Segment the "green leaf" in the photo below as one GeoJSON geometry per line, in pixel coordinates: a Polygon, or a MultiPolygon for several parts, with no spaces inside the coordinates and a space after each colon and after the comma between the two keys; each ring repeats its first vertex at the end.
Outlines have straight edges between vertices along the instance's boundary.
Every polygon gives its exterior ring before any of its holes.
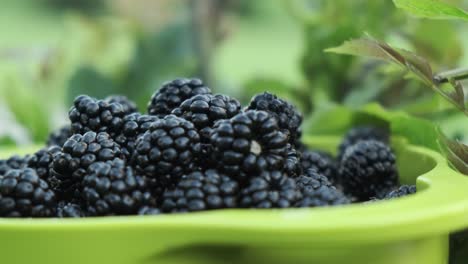
{"type": "Polygon", "coordinates": [[[460,172],[468,176],[468,146],[456,140],[451,140],[446,137],[443,132],[439,128],[438,132],[439,138],[439,143],[442,150],[451,165],[460,172]]]}
{"type": "Polygon", "coordinates": [[[396,7],[404,10],[418,17],[428,18],[435,19],[459,19],[468,20],[468,14],[466,11],[444,2],[436,0],[393,0],[396,7]]]}
{"type": "Polygon", "coordinates": [[[354,126],[361,125],[367,125],[371,124],[380,127],[386,127],[391,131],[392,135],[405,138],[408,142],[412,144],[426,147],[434,150],[439,151],[439,147],[437,141],[437,131],[435,126],[430,121],[411,116],[403,112],[388,111],[377,104],[369,104],[359,109],[355,109],[341,105],[329,104],[317,110],[310,118],[304,121],[304,130],[305,134],[340,135],[344,134],[347,130],[354,126]]]}
{"type": "Polygon", "coordinates": [[[455,75],[442,76],[440,75],[434,75],[433,71],[428,61],[412,52],[405,50],[391,47],[389,44],[379,41],[368,36],[362,38],[349,40],[345,42],[340,46],[327,49],[324,51],[329,52],[374,58],[379,59],[396,64],[404,70],[409,72],[420,81],[438,93],[455,106],[466,115],[468,115],[468,110],[465,101],[464,90],[462,85],[455,77],[464,76],[464,71],[459,72],[455,75]],[[450,86],[444,85],[443,81],[448,81],[450,86]]]}

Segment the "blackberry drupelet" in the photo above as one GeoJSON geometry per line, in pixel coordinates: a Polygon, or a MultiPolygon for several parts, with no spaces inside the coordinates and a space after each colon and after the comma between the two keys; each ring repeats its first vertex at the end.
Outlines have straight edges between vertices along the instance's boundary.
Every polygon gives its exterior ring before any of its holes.
{"type": "Polygon", "coordinates": [[[287,150],[287,155],[284,166],[284,170],[286,173],[288,177],[297,177],[302,174],[303,168],[302,170],[301,161],[301,156],[302,156],[300,152],[296,150],[296,148],[290,144],[288,144],[287,150]]]}
{"type": "Polygon", "coordinates": [[[305,171],[309,169],[314,169],[319,173],[327,177],[332,183],[336,184],[339,182],[337,168],[336,163],[332,156],[326,152],[306,150],[302,153],[301,162],[301,168],[305,171]]]}
{"type": "Polygon", "coordinates": [[[30,168],[34,169],[38,175],[41,179],[48,179],[50,175],[50,171],[53,163],[54,156],[61,152],[61,148],[56,145],[51,147],[42,149],[37,152],[29,157],[27,160],[27,166],[30,168]]]}
{"type": "Polygon", "coordinates": [[[110,104],[115,103],[122,105],[124,113],[126,115],[138,112],[138,109],[136,104],[125,96],[119,95],[112,95],[107,97],[103,100],[110,104]]]}
{"type": "Polygon", "coordinates": [[[277,119],[279,128],[288,131],[290,136],[290,142],[296,145],[301,136],[301,131],[300,127],[302,122],[302,116],[294,106],[288,102],[284,100],[279,98],[275,95],[266,92],[253,97],[247,109],[250,110],[260,110],[268,112],[277,119]]]}
{"type": "Polygon", "coordinates": [[[281,171],[276,170],[274,171],[263,171],[259,176],[251,178],[247,186],[241,191],[240,200],[240,206],[244,208],[286,208],[293,207],[296,202],[302,197],[298,190],[294,179],[288,177],[281,171]]]}
{"type": "Polygon", "coordinates": [[[237,207],[237,202],[239,187],[236,181],[227,176],[222,174],[215,170],[207,170],[205,171],[196,171],[183,177],[175,189],[166,191],[163,196],[162,210],[165,212],[186,212],[208,210],[226,208],[233,208],[237,207]]]}
{"type": "Polygon", "coordinates": [[[403,185],[387,193],[383,196],[383,199],[392,199],[401,197],[409,195],[416,193],[416,186],[414,185],[403,185]]]}
{"type": "Polygon", "coordinates": [[[1,177],[0,178],[0,217],[52,217],[55,213],[56,202],[54,192],[52,191],[44,180],[40,179],[34,170],[29,168],[17,170],[11,170],[1,177]]]}
{"type": "Polygon", "coordinates": [[[134,113],[124,117],[123,121],[123,125],[120,134],[114,137],[115,141],[122,147],[122,151],[125,157],[130,159],[135,149],[136,139],[141,135],[145,133],[149,128],[152,122],[158,120],[158,117],[149,115],[143,115],[138,113],[134,113]]]}
{"type": "Polygon", "coordinates": [[[138,215],[158,215],[162,213],[158,208],[148,206],[144,206],[138,210],[138,215]]]}
{"type": "Polygon", "coordinates": [[[156,201],[151,192],[151,183],[146,177],[135,174],[132,168],[126,165],[122,159],[115,159],[111,161],[101,162],[96,162],[90,165],[87,174],[83,179],[82,184],[82,196],[85,207],[88,214],[93,216],[114,215],[125,215],[136,214],[142,206],[151,206],[155,205],[156,201]]]}
{"type": "Polygon", "coordinates": [[[72,136],[71,127],[68,125],[67,125],[55,131],[50,134],[46,144],[49,147],[53,146],[57,146],[62,147],[65,142],[68,138],[72,136]]]}
{"type": "Polygon", "coordinates": [[[29,157],[28,156],[24,157],[21,157],[17,155],[16,155],[4,160],[0,160],[0,176],[5,174],[10,170],[17,169],[21,169],[26,167],[28,162],[29,157]]]}
{"type": "Polygon", "coordinates": [[[120,146],[112,140],[108,134],[104,132],[97,133],[93,132],[88,132],[84,134],[76,134],[69,138],[62,147],[62,151],[54,155],[51,174],[48,180],[49,184],[57,194],[61,200],[66,200],[78,195],[79,190],[79,186],[83,178],[86,174],[89,166],[95,162],[112,160],[122,156],[120,146]]]}
{"type": "Polygon", "coordinates": [[[90,131],[99,132],[106,132],[112,136],[116,135],[121,131],[123,123],[123,119],[125,115],[124,108],[120,103],[109,103],[104,100],[99,100],[85,95],[81,95],[76,98],[72,107],[69,112],[69,118],[72,124],[71,125],[72,132],[76,134],[83,134],[90,131]]]}
{"type": "Polygon", "coordinates": [[[198,130],[203,143],[207,143],[209,141],[211,130],[216,120],[228,119],[238,114],[241,110],[241,105],[237,100],[228,96],[219,94],[215,95],[207,94],[202,95],[196,95],[186,100],[178,107],[173,110],[172,114],[183,118],[193,123],[198,130]]]}
{"type": "Polygon", "coordinates": [[[213,149],[213,159],[217,164],[218,169],[241,182],[245,181],[248,175],[254,175],[266,170],[282,170],[287,156],[288,136],[281,131],[278,127],[276,118],[264,111],[251,110],[241,113],[228,120],[221,120],[216,123],[211,135],[211,142],[213,149]]]}
{"type": "Polygon", "coordinates": [[[343,139],[338,148],[338,160],[341,160],[342,157],[347,148],[353,145],[361,140],[372,140],[370,139],[381,141],[388,144],[389,138],[389,132],[382,128],[371,126],[358,126],[351,129],[344,135],[343,139]]]}
{"type": "Polygon", "coordinates": [[[137,138],[135,151],[132,157],[132,164],[139,172],[149,177],[157,180],[162,186],[167,187],[175,186],[182,175],[190,172],[196,167],[194,162],[197,157],[200,150],[200,138],[198,133],[194,126],[191,122],[173,115],[169,115],[151,123],[149,130],[137,138]]]}
{"type": "Polygon", "coordinates": [[[82,209],[81,206],[75,203],[62,201],[60,203],[59,201],[56,211],[56,216],[60,218],[76,218],[85,217],[85,214],[82,209]]]}
{"type": "Polygon", "coordinates": [[[211,89],[204,85],[202,81],[198,79],[192,79],[181,78],[168,82],[164,83],[162,87],[154,93],[148,105],[148,113],[151,115],[156,115],[162,117],[169,114],[184,101],[196,95],[211,94],[211,89]]]}
{"type": "Polygon", "coordinates": [[[308,169],[305,174],[301,176],[296,179],[296,184],[302,195],[302,198],[294,206],[301,207],[309,207],[326,206],[346,204],[350,203],[350,201],[341,191],[337,190],[325,176],[319,173],[313,169],[308,169]]]}
{"type": "Polygon", "coordinates": [[[373,197],[377,196],[381,193],[387,190],[399,186],[398,173],[395,162],[395,157],[390,147],[381,141],[373,140],[366,140],[364,141],[359,141],[354,145],[347,148],[342,158],[340,166],[340,171],[341,183],[345,192],[350,194],[362,201],[366,201],[373,197]]]}

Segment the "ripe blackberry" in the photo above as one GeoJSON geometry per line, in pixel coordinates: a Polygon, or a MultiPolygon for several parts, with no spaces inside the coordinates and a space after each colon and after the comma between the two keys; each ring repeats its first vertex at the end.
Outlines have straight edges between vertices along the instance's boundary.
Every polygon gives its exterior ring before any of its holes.
{"type": "Polygon", "coordinates": [[[331,155],[325,152],[319,151],[315,151],[307,150],[302,153],[301,162],[301,166],[304,171],[310,169],[314,169],[319,173],[327,177],[331,182],[335,184],[339,182],[338,179],[337,167],[335,161],[331,155]]]}
{"type": "Polygon", "coordinates": [[[4,160],[0,160],[0,176],[6,174],[9,170],[20,169],[24,168],[27,166],[27,162],[29,157],[21,157],[17,155],[16,155],[4,160]]]}
{"type": "Polygon", "coordinates": [[[183,177],[175,189],[166,191],[163,196],[162,210],[165,212],[186,212],[208,210],[226,208],[233,208],[237,207],[237,200],[239,188],[237,182],[215,170],[207,170],[205,171],[196,171],[183,177]]]}
{"type": "Polygon", "coordinates": [[[148,206],[144,206],[138,210],[138,215],[158,215],[162,213],[158,208],[148,206]]]}
{"type": "Polygon", "coordinates": [[[286,173],[288,177],[297,177],[302,174],[301,159],[301,152],[297,151],[295,147],[290,144],[288,144],[287,150],[287,156],[284,165],[284,170],[286,173]]]}
{"type": "Polygon", "coordinates": [[[27,160],[27,166],[30,168],[34,169],[38,175],[41,179],[47,179],[49,176],[55,154],[56,155],[61,152],[61,148],[56,145],[51,147],[42,149],[37,152],[29,157],[27,160]]]}
{"type": "Polygon", "coordinates": [[[273,116],[277,119],[279,128],[288,131],[290,136],[290,142],[296,145],[296,141],[300,139],[301,133],[300,127],[302,122],[302,116],[294,106],[288,102],[279,98],[275,95],[266,92],[253,97],[247,109],[252,110],[260,110],[269,112],[273,116]]]}
{"type": "Polygon", "coordinates": [[[149,115],[143,115],[138,113],[134,113],[124,117],[123,121],[123,125],[120,134],[114,137],[115,141],[122,147],[122,151],[125,157],[130,158],[135,150],[136,139],[141,135],[145,133],[149,128],[152,122],[158,120],[158,117],[149,115]]]}
{"type": "Polygon", "coordinates": [[[93,163],[99,161],[108,161],[122,156],[120,146],[112,140],[108,134],[104,132],[97,133],[93,132],[88,132],[84,134],[76,134],[69,138],[62,147],[62,151],[53,156],[52,171],[48,181],[51,186],[57,193],[61,199],[69,199],[71,195],[77,195],[78,187],[87,172],[89,166],[93,163]]]}
{"type": "Polygon", "coordinates": [[[164,116],[169,114],[184,101],[196,95],[211,94],[211,89],[204,85],[202,81],[198,79],[191,79],[181,78],[168,82],[164,83],[162,87],[154,93],[148,105],[148,113],[151,115],[164,116]]]}
{"type": "Polygon", "coordinates": [[[136,214],[141,207],[154,205],[156,201],[150,190],[151,186],[150,182],[145,176],[136,175],[131,167],[127,166],[123,160],[119,159],[105,162],[96,162],[90,165],[87,174],[83,179],[82,184],[82,195],[87,213],[94,216],[99,215],[125,215],[136,214]]]}
{"type": "Polygon", "coordinates": [[[302,195],[302,197],[296,204],[297,207],[309,207],[326,206],[346,204],[350,203],[350,201],[341,191],[337,190],[325,176],[319,173],[313,169],[308,169],[305,174],[301,176],[296,179],[296,184],[302,195]]]}
{"type": "Polygon", "coordinates": [[[223,119],[228,119],[234,116],[240,112],[241,108],[239,101],[228,96],[219,94],[217,95],[205,94],[203,95],[196,95],[182,102],[181,105],[173,110],[172,114],[183,118],[193,123],[198,130],[202,141],[205,143],[209,141],[211,131],[215,121],[223,119]]]}
{"type": "Polygon", "coordinates": [[[125,115],[124,107],[118,103],[109,103],[104,100],[99,100],[85,95],[81,95],[74,100],[74,104],[69,113],[69,118],[72,124],[71,125],[72,132],[76,134],[83,134],[90,131],[99,132],[106,132],[113,136],[121,131],[123,123],[123,118],[125,115]]]}
{"type": "Polygon", "coordinates": [[[54,215],[54,211],[56,204],[55,195],[44,180],[40,179],[34,170],[29,168],[17,170],[10,170],[0,178],[0,217],[49,217],[54,215]]]}
{"type": "Polygon", "coordinates": [[[59,201],[56,211],[56,216],[60,218],[75,218],[84,217],[85,215],[80,205],[70,202],[61,201],[60,203],[59,201]]]}
{"type": "Polygon", "coordinates": [[[59,146],[59,147],[63,146],[63,145],[68,138],[72,136],[71,127],[68,125],[67,125],[55,131],[50,134],[46,144],[48,147],[55,146],[59,146]]]}
{"type": "Polygon", "coordinates": [[[257,174],[267,169],[272,170],[282,170],[286,159],[287,153],[288,136],[282,132],[278,127],[276,118],[264,111],[249,110],[241,113],[228,120],[221,120],[216,123],[211,135],[211,143],[213,147],[213,156],[218,168],[230,176],[234,177],[240,181],[244,181],[248,175],[252,175],[257,174]]]}
{"type": "Polygon", "coordinates": [[[293,207],[295,203],[299,200],[301,196],[298,190],[294,179],[287,177],[283,172],[275,170],[277,171],[263,171],[259,176],[251,178],[246,188],[241,191],[240,206],[244,208],[286,208],[293,207]]]}
{"type": "Polygon", "coordinates": [[[119,95],[112,95],[105,98],[104,101],[108,102],[110,104],[116,103],[122,105],[124,113],[126,115],[138,112],[138,109],[136,104],[125,96],[119,95]]]}
{"type": "Polygon", "coordinates": [[[341,160],[342,157],[347,148],[353,145],[361,140],[372,140],[370,139],[381,141],[385,143],[389,143],[389,135],[388,131],[387,131],[382,128],[371,126],[358,126],[351,129],[344,135],[343,139],[338,148],[338,160],[341,160]]]}
{"type": "Polygon", "coordinates": [[[132,157],[132,163],[139,172],[151,178],[155,178],[163,186],[167,187],[174,186],[183,175],[193,170],[195,166],[194,162],[199,152],[200,148],[199,143],[200,139],[199,135],[194,126],[191,122],[173,115],[169,115],[150,124],[149,130],[142,135],[137,139],[135,151],[132,157]]]}
{"type": "Polygon", "coordinates": [[[357,198],[361,201],[366,201],[389,189],[398,186],[398,173],[395,162],[395,157],[390,147],[381,141],[370,140],[359,141],[354,145],[347,148],[342,158],[340,169],[341,184],[343,185],[345,192],[349,193],[357,198]]]}
{"type": "Polygon", "coordinates": [[[416,193],[416,186],[414,185],[403,185],[387,193],[383,196],[383,199],[390,199],[399,198],[404,196],[409,195],[416,193]]]}

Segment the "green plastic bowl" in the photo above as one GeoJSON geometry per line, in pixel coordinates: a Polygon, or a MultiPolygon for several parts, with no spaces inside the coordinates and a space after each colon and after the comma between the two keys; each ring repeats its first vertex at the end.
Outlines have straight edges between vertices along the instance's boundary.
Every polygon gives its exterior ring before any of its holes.
{"type": "MultiPolygon", "coordinates": [[[[33,263],[37,264],[80,263],[120,264],[151,263],[299,263],[327,264],[332,263],[413,264],[417,263],[432,264],[443,264],[448,262],[448,233],[468,226],[468,179],[449,168],[443,158],[436,152],[423,148],[400,143],[394,145],[402,183],[417,183],[418,194],[390,201],[356,204],[339,207],[269,210],[223,210],[174,215],[89,218],[83,219],[0,219],[0,260],[4,263],[33,263]]],[[[316,148],[327,150],[335,149],[338,139],[329,137],[312,137],[306,142],[316,148]]]]}

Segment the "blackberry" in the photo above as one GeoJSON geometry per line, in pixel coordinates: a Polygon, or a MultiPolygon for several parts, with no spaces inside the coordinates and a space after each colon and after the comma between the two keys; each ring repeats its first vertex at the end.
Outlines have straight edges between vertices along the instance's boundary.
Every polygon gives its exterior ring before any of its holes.
{"type": "Polygon", "coordinates": [[[269,112],[273,116],[277,119],[279,128],[286,131],[290,134],[290,142],[296,145],[301,136],[301,131],[300,127],[302,122],[302,116],[294,106],[288,102],[279,98],[275,95],[266,92],[253,97],[247,109],[252,110],[260,110],[269,112]]]}
{"type": "Polygon", "coordinates": [[[120,134],[114,137],[115,141],[122,147],[122,152],[126,157],[130,158],[134,151],[137,138],[148,130],[152,122],[153,122],[159,119],[156,116],[144,115],[138,113],[134,113],[124,117],[123,121],[123,125],[120,134]]]}
{"type": "Polygon", "coordinates": [[[54,215],[54,211],[56,204],[54,191],[52,191],[44,180],[40,179],[34,170],[29,168],[17,170],[10,170],[0,178],[0,217],[49,217],[54,215]]]}
{"type": "Polygon", "coordinates": [[[409,195],[416,193],[416,186],[414,185],[403,185],[387,193],[383,196],[383,199],[390,199],[399,198],[404,196],[409,195]]]}
{"type": "Polygon", "coordinates": [[[144,206],[138,210],[138,215],[158,215],[162,213],[158,208],[148,206],[144,206]]]}
{"type": "Polygon", "coordinates": [[[264,171],[258,176],[250,179],[248,185],[241,191],[240,206],[244,208],[286,208],[293,207],[295,203],[299,200],[301,196],[298,190],[294,179],[288,177],[281,171],[276,170],[274,171],[264,171]]]}
{"type": "Polygon", "coordinates": [[[118,103],[109,103],[104,100],[99,100],[85,95],[81,95],[74,100],[74,104],[69,113],[69,118],[72,124],[71,125],[72,132],[76,134],[83,134],[90,131],[99,132],[106,132],[112,136],[120,132],[123,124],[123,118],[125,115],[124,107],[118,103]]]}
{"type": "Polygon", "coordinates": [[[50,134],[46,144],[48,147],[55,146],[59,146],[59,147],[63,146],[63,145],[68,138],[72,136],[71,127],[68,125],[67,125],[55,131],[50,134]]]}
{"type": "Polygon", "coordinates": [[[301,176],[296,179],[296,183],[299,190],[301,191],[302,197],[295,205],[297,207],[309,207],[326,206],[346,204],[350,203],[350,201],[341,191],[337,190],[325,176],[312,169],[308,169],[305,174],[301,176]]]}
{"type": "Polygon", "coordinates": [[[135,174],[132,168],[126,165],[124,161],[120,159],[115,159],[111,161],[101,162],[96,162],[90,165],[87,174],[83,179],[82,184],[82,195],[87,213],[91,215],[125,215],[136,214],[141,207],[154,205],[156,201],[150,190],[151,185],[149,181],[146,177],[135,174]]]}
{"type": "Polygon", "coordinates": [[[237,182],[215,170],[207,170],[205,171],[196,171],[187,175],[178,183],[176,188],[165,192],[162,205],[162,210],[166,212],[187,212],[226,208],[233,208],[237,207],[237,200],[239,188],[237,182]]]}
{"type": "Polygon", "coordinates": [[[34,169],[38,175],[41,179],[47,179],[49,176],[55,154],[56,155],[61,152],[61,148],[56,145],[51,147],[42,149],[35,153],[27,159],[27,166],[30,168],[34,169]]]}
{"type": "Polygon", "coordinates": [[[79,205],[75,203],[62,201],[58,203],[58,204],[56,212],[56,216],[60,218],[75,218],[84,217],[85,215],[80,205],[79,205]]]}
{"type": "Polygon", "coordinates": [[[388,131],[387,131],[382,128],[371,126],[358,126],[351,129],[344,135],[343,139],[338,148],[338,160],[341,160],[342,157],[347,148],[353,145],[361,140],[372,140],[370,139],[381,141],[385,143],[389,143],[389,135],[388,131]]]}
{"type": "Polygon", "coordinates": [[[281,131],[278,127],[276,118],[264,111],[249,110],[241,113],[228,120],[221,120],[216,123],[211,135],[211,142],[213,149],[213,160],[217,163],[217,167],[224,172],[242,182],[246,179],[248,175],[255,175],[267,169],[272,170],[282,170],[287,156],[288,136],[281,131]]]}
{"type": "Polygon", "coordinates": [[[4,160],[0,160],[0,176],[5,174],[10,170],[17,169],[21,169],[26,167],[27,166],[28,158],[30,157],[23,157],[16,155],[4,160]]]}
{"type": "Polygon", "coordinates": [[[223,119],[228,119],[234,116],[240,112],[241,108],[239,101],[228,96],[219,94],[217,95],[206,94],[202,95],[196,95],[186,100],[178,107],[173,110],[172,114],[183,118],[193,123],[198,130],[200,134],[202,142],[207,143],[209,140],[211,131],[215,121],[223,119]]]}
{"type": "Polygon", "coordinates": [[[288,144],[287,150],[287,155],[284,166],[284,170],[289,177],[297,177],[302,174],[301,159],[301,153],[294,147],[290,144],[288,144]]]}
{"type": "Polygon", "coordinates": [[[184,101],[196,95],[211,94],[211,89],[204,85],[202,81],[198,79],[192,79],[181,78],[168,82],[164,83],[161,88],[154,93],[148,105],[148,113],[151,115],[156,115],[162,117],[169,114],[184,101]]]}
{"type": "Polygon", "coordinates": [[[105,98],[104,101],[108,102],[110,104],[116,103],[122,105],[124,113],[126,115],[138,112],[138,109],[136,104],[125,96],[119,95],[112,95],[105,98]]]}
{"type": "Polygon", "coordinates": [[[340,171],[341,183],[344,187],[344,191],[351,194],[361,201],[366,201],[374,197],[387,190],[398,186],[398,174],[395,162],[395,157],[389,146],[382,142],[374,140],[368,140],[364,141],[359,141],[354,145],[347,148],[342,158],[340,166],[340,171]]]}
{"type": "Polygon", "coordinates": [[[339,182],[336,163],[331,155],[325,152],[319,151],[313,151],[307,150],[302,153],[301,162],[301,166],[304,171],[310,169],[314,169],[319,173],[327,177],[332,183],[336,184],[339,182]]]}
{"type": "Polygon", "coordinates": [[[76,134],[69,138],[62,147],[62,151],[54,155],[51,174],[48,181],[51,186],[57,193],[61,199],[69,199],[71,195],[77,195],[78,187],[86,174],[89,166],[95,162],[112,160],[122,156],[120,146],[112,140],[108,134],[104,132],[97,133],[93,132],[88,132],[84,134],[76,134]]]}
{"type": "Polygon", "coordinates": [[[200,139],[199,135],[194,126],[191,122],[173,115],[169,115],[150,124],[149,130],[137,138],[135,151],[132,157],[132,163],[139,172],[151,178],[155,178],[162,186],[169,187],[175,185],[181,176],[191,171],[195,168],[195,161],[200,149],[199,143],[200,139]]]}

